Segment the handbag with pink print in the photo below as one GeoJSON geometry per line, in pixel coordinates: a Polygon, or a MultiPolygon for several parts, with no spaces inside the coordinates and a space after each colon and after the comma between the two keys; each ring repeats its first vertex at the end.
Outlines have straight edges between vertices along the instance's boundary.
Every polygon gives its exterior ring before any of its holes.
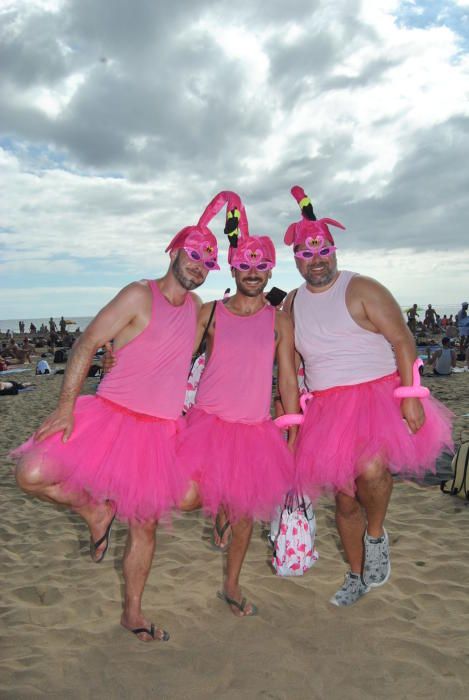
{"type": "Polygon", "coordinates": [[[272,562],[273,568],[279,576],[300,576],[315,564],[319,556],[318,552],[315,546],[316,524],[316,518],[311,503],[305,504],[305,498],[291,491],[287,496],[280,518],[279,530],[275,541],[272,562]]]}

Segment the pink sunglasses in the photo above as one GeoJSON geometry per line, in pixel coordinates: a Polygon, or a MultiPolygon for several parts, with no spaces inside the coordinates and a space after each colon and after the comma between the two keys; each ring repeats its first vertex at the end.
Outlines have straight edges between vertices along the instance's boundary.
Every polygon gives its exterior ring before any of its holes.
{"type": "Polygon", "coordinates": [[[317,248],[314,250],[308,248],[304,250],[295,252],[294,255],[295,257],[303,259],[310,259],[317,255],[324,258],[330,257],[336,250],[336,246],[326,246],[321,248],[317,248]]]}
{"type": "Polygon", "coordinates": [[[247,271],[253,269],[255,269],[260,272],[264,272],[270,270],[274,267],[274,263],[270,261],[262,261],[256,264],[250,264],[243,261],[237,262],[231,262],[231,266],[241,271],[247,271]]]}
{"type": "Polygon", "coordinates": [[[220,269],[217,263],[216,259],[204,259],[203,255],[201,255],[199,251],[193,248],[187,247],[183,248],[186,253],[193,261],[198,262],[203,262],[204,266],[209,270],[220,269]]]}

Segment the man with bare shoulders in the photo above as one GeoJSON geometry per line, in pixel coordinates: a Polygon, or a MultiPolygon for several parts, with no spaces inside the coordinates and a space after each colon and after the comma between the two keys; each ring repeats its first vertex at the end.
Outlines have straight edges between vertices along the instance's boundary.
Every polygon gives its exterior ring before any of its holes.
{"type": "Polygon", "coordinates": [[[293,326],[287,315],[266,303],[263,292],[275,263],[275,250],[272,242],[267,236],[251,237],[246,236],[230,249],[229,261],[236,284],[236,294],[203,306],[198,323],[200,337],[206,328],[207,346],[207,363],[199,384],[194,405],[185,416],[186,428],[180,434],[178,459],[182,466],[190,467],[191,489],[182,506],[185,511],[201,505],[214,517],[218,534],[215,538],[216,548],[227,552],[227,564],[223,587],[218,596],[238,618],[257,614],[257,607],[242,595],[239,580],[242,566],[250,541],[254,518],[268,519],[274,509],[293,485],[294,477],[292,448],[296,437],[296,427],[289,430],[288,445],[270,417],[273,361],[276,355],[278,366],[278,387],[287,412],[296,413],[299,409],[294,356],[293,326]]]}
{"type": "Polygon", "coordinates": [[[352,605],[372,588],[383,585],[390,577],[389,544],[384,522],[393,484],[391,473],[418,474],[433,466],[436,458],[443,448],[452,448],[450,413],[432,398],[424,403],[411,395],[400,402],[393,394],[397,385],[412,387],[416,348],[399,307],[389,291],[373,279],[337,269],[334,240],[328,226],[344,228],[339,222],[329,219],[316,220],[310,200],[298,186],[291,189],[302,211],[302,220],[291,224],[285,235],[285,243],[293,246],[296,266],[306,283],[289,295],[284,306],[294,320],[296,349],[303,359],[307,388],[312,394],[297,441],[297,476],[305,492],[312,495],[331,490],[336,498],[336,522],[350,570],[342,586],[329,601],[336,606],[352,605]]]}
{"type": "Polygon", "coordinates": [[[90,529],[92,561],[101,563],[107,551],[112,523],[116,516],[130,524],[123,562],[125,597],[121,624],[143,641],[167,640],[169,635],[146,618],[141,607],[142,595],[154,555],[156,522],[172,509],[187,491],[187,477],[175,464],[175,445],[184,398],[189,366],[195,339],[197,315],[201,302],[192,291],[203,283],[210,270],[218,269],[216,239],[206,225],[209,220],[206,209],[197,226],[183,228],[169,244],[170,266],[161,279],[136,281],[123,289],[95,318],[74,345],[67,367],[57,408],[44,422],[30,440],[14,452],[13,457],[19,460],[17,483],[24,491],[45,500],[71,508],[84,519],[90,529]],[[104,377],[95,396],[78,396],[95,351],[114,338],[114,350],[119,360],[115,370],[104,377]]]}

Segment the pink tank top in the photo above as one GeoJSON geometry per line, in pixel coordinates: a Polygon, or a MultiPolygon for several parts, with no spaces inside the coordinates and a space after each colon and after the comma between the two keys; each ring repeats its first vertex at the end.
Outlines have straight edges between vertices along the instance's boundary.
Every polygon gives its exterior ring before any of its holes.
{"type": "Polygon", "coordinates": [[[97,395],[137,412],[168,419],[176,419],[181,415],[184,401],[188,373],[195,340],[196,326],[196,310],[194,301],[188,293],[182,306],[174,306],[165,298],[155,281],[151,280],[149,284],[152,294],[152,307],[151,318],[144,330],[115,353],[118,361],[114,369],[103,378],[98,388],[97,395]]]}
{"type": "Polygon", "coordinates": [[[334,285],[326,291],[319,293],[311,293],[305,284],[299,288],[294,301],[293,310],[295,325],[295,344],[304,361],[306,384],[309,390],[321,390],[336,386],[352,385],[372,380],[396,372],[396,364],[391,345],[382,335],[363,329],[352,318],[346,306],[346,290],[351,279],[356,273],[348,271],[341,271],[334,285]]]}
{"type": "Polygon", "coordinates": [[[251,316],[239,316],[229,311],[222,302],[217,301],[215,313],[215,331],[212,352],[201,378],[196,397],[196,407],[230,422],[257,423],[270,419],[270,410],[273,363],[275,351],[275,308],[267,305],[251,316]]]}

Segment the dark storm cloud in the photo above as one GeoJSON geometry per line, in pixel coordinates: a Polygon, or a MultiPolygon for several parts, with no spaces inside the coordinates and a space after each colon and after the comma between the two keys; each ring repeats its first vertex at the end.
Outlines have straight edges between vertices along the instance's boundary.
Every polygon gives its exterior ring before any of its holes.
{"type": "MultiPolygon", "coordinates": [[[[365,198],[346,205],[347,191],[342,202],[338,197],[336,209],[344,217],[353,233],[353,247],[370,246],[377,248],[408,247],[418,249],[467,251],[467,223],[469,211],[467,200],[467,186],[469,154],[469,118],[455,117],[442,124],[423,131],[409,144],[405,154],[392,173],[392,178],[379,197],[365,198]]],[[[352,187],[347,194],[352,197],[352,187]]]]}
{"type": "MultiPolygon", "coordinates": [[[[57,13],[12,11],[2,17],[0,40],[0,126],[3,133],[16,140],[55,150],[67,168],[85,174],[116,174],[136,183],[159,182],[153,200],[141,200],[111,188],[80,190],[77,210],[86,199],[85,215],[92,217],[100,209],[122,217],[154,208],[155,231],[165,236],[178,230],[186,219],[196,221],[207,201],[219,189],[237,189],[246,201],[252,232],[268,232],[279,243],[288,224],[300,216],[289,190],[293,184],[302,184],[313,199],[318,216],[333,216],[346,224],[348,248],[410,246],[439,249],[462,246],[467,210],[464,198],[467,189],[466,166],[469,154],[467,121],[460,117],[401,139],[406,148],[378,195],[369,196],[370,188],[336,175],[361,171],[380,154],[364,153],[353,146],[357,127],[352,111],[333,131],[319,127],[315,118],[326,94],[334,93],[367,100],[367,89],[386,80],[397,63],[395,55],[385,55],[375,29],[361,18],[360,1],[331,3],[314,0],[275,0],[268,4],[251,2],[172,0],[72,0],[57,13]],[[266,74],[255,91],[248,84],[255,77],[235,53],[226,52],[230,25],[265,33],[263,49],[267,57],[266,74]],[[24,90],[55,88],[78,72],[84,79],[63,111],[53,118],[24,99],[24,90]],[[309,119],[278,152],[267,153],[254,173],[245,166],[246,159],[257,156],[270,136],[277,136],[301,108],[309,119]],[[337,67],[360,47],[374,48],[373,57],[351,77],[337,74],[337,67]],[[295,41],[285,42],[286,31],[295,22],[306,31],[295,41]]],[[[372,125],[378,131],[396,119],[379,116],[372,125]]]]}

